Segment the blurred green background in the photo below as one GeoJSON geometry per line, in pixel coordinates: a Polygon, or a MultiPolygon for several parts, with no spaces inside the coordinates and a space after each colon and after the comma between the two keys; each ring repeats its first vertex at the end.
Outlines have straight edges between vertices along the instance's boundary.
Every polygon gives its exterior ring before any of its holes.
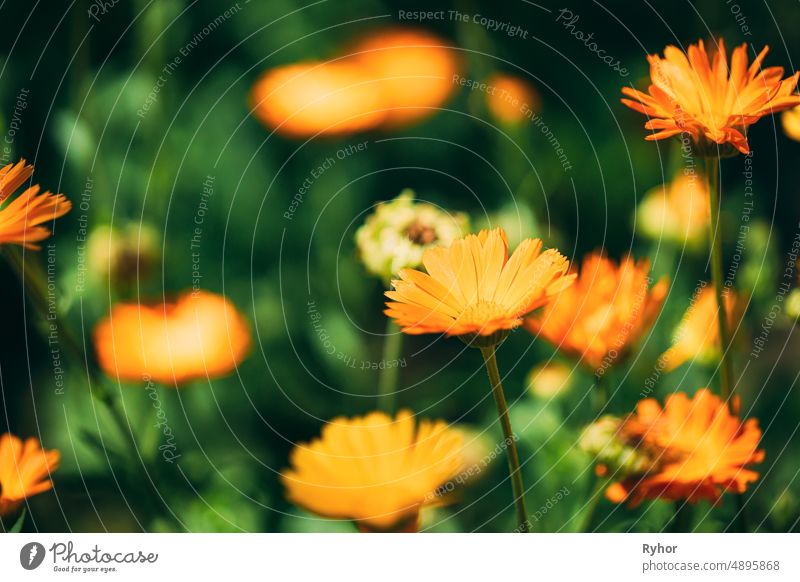
{"type": "MultiPolygon", "coordinates": [[[[7,162],[23,157],[36,164],[35,182],[66,194],[76,207],[55,228],[58,299],[65,323],[91,349],[91,329],[115,300],[160,299],[191,287],[194,266],[190,244],[205,180],[214,181],[202,230],[200,269],[203,288],[227,295],[249,319],[257,346],[235,375],[159,393],[182,458],[174,466],[160,461],[151,401],[141,386],[114,384],[143,447],[146,464],[128,459],[118,433],[90,397],[84,361],[68,356],[64,394],[56,392],[49,346],[13,272],[1,263],[3,315],[0,356],[2,407],[0,432],[40,436],[45,446],[63,453],[53,492],[32,499],[27,531],[353,531],[352,524],[316,519],[287,503],[277,477],[293,444],[315,437],[326,419],[373,410],[378,372],[349,367],[325,353],[306,310],[312,299],[337,350],[360,360],[380,360],[385,323],[381,282],[365,273],[355,254],[353,235],[373,206],[410,186],[419,197],[470,215],[474,225],[506,224],[513,236],[539,236],[574,259],[603,246],[610,256],[650,256],[655,276],[669,274],[674,284],[654,330],[625,365],[613,371],[612,413],[631,411],[699,281],[710,277],[704,255],[639,237],[632,226],[637,202],[647,190],[671,179],[682,163],[674,142],[644,142],[643,117],[619,104],[621,85],[647,86],[647,53],[721,34],[730,46],[746,41],[772,47],[766,63],[795,70],[800,37],[797,2],[738,2],[752,35],[745,35],[729,4],[715,0],[669,3],[575,3],[571,6],[523,2],[354,2],[240,1],[238,11],[205,37],[168,74],[149,110],[140,114],[160,74],[202,29],[236,3],[163,0],[120,2],[103,12],[80,0],[66,6],[6,2],[0,9],[6,32],[0,42],[0,122],[7,137],[22,90],[26,92],[7,162]],[[460,88],[440,113],[410,128],[334,139],[294,140],[272,134],[248,113],[247,94],[261,71],[298,60],[328,58],[354,38],[378,26],[398,23],[398,10],[450,9],[520,25],[529,32],[527,40],[451,19],[420,24],[452,41],[464,55],[464,75],[481,81],[499,70],[529,79],[541,93],[541,115],[563,147],[573,169],[564,170],[546,137],[530,123],[513,128],[494,125],[478,92],[460,88]],[[128,231],[131,246],[152,239],[151,268],[127,284],[107,285],[99,261],[87,262],[86,287],[80,291],[80,228],[128,231]],[[338,149],[367,141],[367,150],[339,161],[316,181],[290,222],[281,216],[310,171],[338,149]],[[631,73],[624,78],[603,63],[555,19],[564,6],[580,17],[576,27],[589,33],[631,73]]],[[[772,308],[790,245],[799,228],[800,144],[783,137],[778,118],[764,118],[750,133],[756,204],[735,286],[752,294],[736,359],[745,416],[760,418],[767,457],[746,497],[751,531],[797,531],[800,515],[797,336],[787,317],[780,316],[759,359],[750,358],[751,340],[772,308]]],[[[592,485],[590,460],[574,446],[580,429],[594,417],[586,391],[593,380],[576,368],[572,389],[560,398],[538,399],[525,389],[530,368],[556,355],[549,346],[518,330],[498,353],[520,442],[530,510],[534,511],[565,486],[570,492],[533,524],[534,531],[576,531],[592,485]]],[[[456,341],[427,336],[405,341],[398,402],[420,414],[471,426],[490,449],[501,440],[479,355],[456,341]]],[[[500,457],[480,479],[458,491],[455,504],[424,515],[432,531],[510,531],[514,527],[505,462],[500,457]]],[[[668,523],[673,506],[658,501],[631,511],[602,502],[595,523],[600,531],[658,531],[668,523]]],[[[744,200],[744,156],[723,163],[726,254],[733,254],[744,200]]],[[[686,365],[657,381],[656,396],[709,385],[714,369],[686,365]]],[[[701,504],[692,527],[712,532],[727,528],[736,505],[730,498],[713,512],[701,504]]],[[[26,254],[26,261],[44,266],[47,250],[26,254]]]]}

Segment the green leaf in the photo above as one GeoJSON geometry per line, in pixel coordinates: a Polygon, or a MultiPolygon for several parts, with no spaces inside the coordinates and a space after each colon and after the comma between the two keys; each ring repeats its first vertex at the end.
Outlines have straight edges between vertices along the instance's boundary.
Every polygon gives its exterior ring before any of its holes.
{"type": "Polygon", "coordinates": [[[23,509],[19,517],[9,531],[9,533],[20,533],[22,530],[27,512],[27,508],[23,508],[23,509]]]}

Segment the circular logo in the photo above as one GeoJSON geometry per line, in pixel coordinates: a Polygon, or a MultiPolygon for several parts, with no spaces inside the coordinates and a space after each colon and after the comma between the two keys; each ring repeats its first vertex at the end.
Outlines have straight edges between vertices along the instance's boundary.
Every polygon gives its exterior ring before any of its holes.
{"type": "Polygon", "coordinates": [[[46,552],[44,546],[37,542],[30,542],[23,546],[20,552],[20,562],[23,568],[27,570],[33,570],[40,566],[44,559],[46,552]]]}

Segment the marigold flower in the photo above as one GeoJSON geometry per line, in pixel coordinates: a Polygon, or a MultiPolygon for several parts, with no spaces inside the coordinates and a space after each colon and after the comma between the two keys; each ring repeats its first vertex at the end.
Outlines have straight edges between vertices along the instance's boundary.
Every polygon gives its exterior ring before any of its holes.
{"type": "Polygon", "coordinates": [[[529,332],[543,337],[564,353],[581,361],[595,372],[624,356],[627,349],[648,331],[661,309],[669,285],[665,277],[650,290],[649,285],[649,261],[643,259],[637,263],[630,257],[624,259],[618,264],[596,252],[585,257],[577,283],[566,290],[539,314],[526,319],[525,326],[529,332]]]}
{"type": "Polygon", "coordinates": [[[511,330],[520,325],[524,317],[573,283],[575,276],[567,274],[569,261],[554,248],[541,253],[542,242],[538,239],[524,239],[509,259],[505,232],[499,228],[455,240],[449,248],[438,247],[427,250],[422,259],[428,274],[412,269],[404,269],[399,272],[400,279],[392,281],[394,291],[387,291],[386,315],[392,318],[407,334],[444,333],[449,336],[461,336],[464,341],[478,345],[496,345],[511,330]]]}
{"type": "Polygon", "coordinates": [[[377,83],[387,115],[384,124],[387,128],[406,125],[429,116],[445,103],[457,86],[452,80],[459,67],[458,59],[445,40],[424,29],[394,27],[374,31],[357,42],[347,50],[350,57],[363,71],[366,76],[377,83]]]}
{"type": "Polygon", "coordinates": [[[31,437],[24,441],[8,432],[0,436],[0,516],[9,515],[17,510],[24,500],[32,496],[46,491],[52,488],[53,484],[49,477],[58,467],[61,454],[56,450],[46,451],[40,447],[38,439],[31,437]]]}
{"type": "Polygon", "coordinates": [[[290,501],[324,517],[354,520],[363,531],[413,531],[417,530],[420,508],[437,500],[436,490],[457,474],[463,466],[463,438],[459,431],[449,429],[444,421],[421,420],[417,428],[412,413],[404,409],[394,419],[382,412],[372,412],[362,417],[333,419],[322,430],[321,438],[295,447],[290,456],[291,469],[287,469],[280,475],[290,501]]]}
{"type": "Polygon", "coordinates": [[[635,413],[626,420],[621,430],[628,440],[648,450],[658,464],[657,468],[643,474],[629,477],[609,487],[606,492],[607,499],[617,503],[628,500],[633,507],[645,499],[686,500],[693,503],[703,499],[716,503],[724,492],[745,493],[748,484],[757,480],[760,475],[749,466],[764,461],[764,451],[758,449],[761,433],[756,418],[744,422],[732,414],[727,404],[706,388],[702,388],[691,398],[682,392],[668,396],[663,409],[654,398],[639,401],[635,413]]]}
{"type": "Polygon", "coordinates": [[[649,55],[651,83],[646,94],[626,86],[621,91],[632,99],[621,99],[625,105],[650,117],[644,128],[657,132],[647,136],[647,140],[657,140],[683,133],[690,134],[700,154],[715,156],[720,152],[727,154],[727,149],[747,154],[750,150],[746,136],[747,128],[764,116],[799,105],[800,97],[794,93],[800,74],[796,73],[785,79],[783,67],[760,68],[769,48],[764,48],[749,67],[746,42],[734,49],[729,67],[724,41],[720,38],[717,53],[709,55],[702,40],[688,47],[687,53],[674,46],[666,46],[663,59],[657,55],[649,55]]]}
{"type": "Polygon", "coordinates": [[[647,471],[653,466],[653,461],[644,449],[631,445],[621,434],[623,423],[621,419],[613,416],[607,415],[590,424],[583,430],[578,443],[581,450],[592,456],[599,464],[600,474],[604,475],[610,472],[617,476],[626,476],[647,471]]]}
{"type": "Polygon", "coordinates": [[[654,240],[671,240],[680,244],[699,245],[706,241],[706,233],[710,219],[708,183],[704,176],[694,173],[687,175],[682,173],[670,183],[651,189],[639,204],[636,223],[641,233],[654,240]]]}
{"type": "Polygon", "coordinates": [[[62,194],[55,195],[47,191],[40,195],[40,187],[36,185],[30,186],[11,202],[6,203],[9,197],[27,180],[31,177],[34,168],[23,159],[16,164],[8,164],[0,170],[0,244],[18,244],[37,251],[41,246],[34,244],[49,237],[52,233],[44,224],[65,215],[71,208],[71,202],[62,194]]]}
{"type": "Polygon", "coordinates": [[[534,86],[525,79],[510,74],[495,74],[489,78],[487,85],[491,88],[486,95],[487,105],[491,114],[499,121],[511,124],[518,123],[529,116],[531,112],[538,111],[540,107],[540,97],[534,86]]]}
{"type": "Polygon", "coordinates": [[[307,62],[279,67],[265,73],[253,86],[250,96],[250,104],[253,114],[266,125],[281,133],[296,137],[305,137],[317,135],[349,134],[374,128],[385,119],[386,115],[377,82],[364,75],[364,71],[358,64],[342,60],[324,62],[307,62]]]}
{"type": "Polygon", "coordinates": [[[100,366],[109,375],[121,380],[138,381],[148,378],[165,385],[178,385],[194,379],[220,377],[232,372],[248,353],[250,346],[250,332],[244,318],[225,297],[203,291],[184,293],[173,303],[146,305],[135,303],[114,305],[109,316],[98,323],[94,331],[94,342],[100,366]]]}
{"type": "Polygon", "coordinates": [[[416,202],[414,192],[407,188],[393,201],[381,203],[356,232],[356,243],[360,258],[369,272],[379,277],[388,285],[392,277],[404,268],[421,268],[423,254],[428,249],[439,245],[448,246],[456,239],[465,235],[469,230],[469,219],[464,213],[447,213],[429,203],[416,202]]]}
{"type": "MultiPolygon", "coordinates": [[[[666,372],[672,371],[688,360],[696,360],[702,364],[718,360],[720,356],[719,328],[716,295],[712,286],[705,286],[695,297],[692,304],[687,310],[675,333],[673,346],[661,355],[660,364],[666,372]]],[[[729,329],[734,331],[743,315],[744,305],[733,292],[726,290],[724,297],[729,329]]]]}

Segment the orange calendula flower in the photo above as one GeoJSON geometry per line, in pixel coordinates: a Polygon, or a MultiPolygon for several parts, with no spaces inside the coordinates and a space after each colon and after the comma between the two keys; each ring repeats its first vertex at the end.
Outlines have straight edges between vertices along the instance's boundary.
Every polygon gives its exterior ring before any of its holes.
{"type": "MultiPolygon", "coordinates": [[[[708,285],[696,294],[675,333],[673,346],[660,356],[661,365],[666,372],[671,371],[689,360],[696,360],[701,363],[708,363],[719,359],[720,351],[719,328],[716,296],[712,285],[708,285]]],[[[743,314],[744,304],[731,291],[726,291],[724,296],[729,329],[733,335],[743,314]]]]}
{"type": "Polygon", "coordinates": [[[393,27],[374,31],[364,37],[348,49],[349,58],[362,70],[364,75],[376,84],[387,114],[384,125],[388,127],[404,126],[431,115],[444,104],[457,87],[453,82],[453,76],[459,69],[458,57],[445,40],[426,30],[414,28],[393,27]]]}
{"type": "Polygon", "coordinates": [[[8,515],[16,511],[25,499],[51,489],[53,485],[50,479],[51,474],[59,467],[60,453],[56,450],[45,451],[41,448],[38,439],[31,437],[24,441],[8,432],[0,436],[0,516],[8,515]]]}
{"type": "Polygon", "coordinates": [[[766,46],[749,66],[746,42],[734,49],[729,66],[724,41],[720,38],[717,51],[709,56],[702,40],[689,46],[687,53],[674,46],[666,47],[663,58],[657,55],[649,55],[651,83],[646,94],[626,86],[621,91],[631,99],[621,99],[624,104],[650,117],[644,127],[656,133],[646,136],[647,140],[657,140],[683,133],[689,134],[702,154],[716,156],[720,151],[726,155],[728,149],[746,154],[750,152],[746,134],[748,127],[764,116],[799,105],[800,97],[794,93],[800,74],[796,73],[785,79],[783,67],[770,67],[762,69],[762,63],[768,51],[766,46]]]}
{"type": "Polygon", "coordinates": [[[639,402],[635,413],[623,422],[621,430],[623,437],[646,450],[655,464],[651,470],[643,474],[630,476],[608,488],[606,494],[609,500],[619,503],[628,500],[633,507],[646,499],[683,500],[694,502],[706,500],[716,503],[724,492],[744,493],[749,483],[757,481],[759,474],[749,467],[764,460],[764,451],[758,449],[762,433],[755,418],[744,422],[732,414],[727,404],[706,388],[702,388],[691,399],[685,393],[677,393],[667,397],[663,410],[655,399],[646,399],[639,402]]]}
{"type": "Polygon", "coordinates": [[[447,99],[457,86],[451,81],[458,68],[458,60],[454,52],[443,39],[427,31],[411,28],[390,28],[372,32],[349,48],[346,55],[321,62],[305,62],[278,67],[267,72],[252,86],[250,104],[254,115],[269,127],[281,133],[295,137],[309,137],[317,135],[341,135],[381,128],[392,128],[417,121],[434,113],[447,99]]]}
{"type": "Polygon", "coordinates": [[[139,381],[148,377],[159,383],[176,386],[194,379],[220,377],[232,372],[248,353],[250,346],[250,332],[244,317],[224,297],[204,291],[185,293],[173,303],[149,305],[132,304],[118,304],[113,307],[109,316],[101,321],[94,330],[94,342],[100,366],[108,375],[122,380],[139,381]]]}
{"type": "Polygon", "coordinates": [[[394,290],[385,292],[388,299],[386,312],[407,334],[444,333],[450,336],[460,336],[468,343],[479,345],[496,345],[511,330],[520,325],[524,317],[573,283],[575,276],[567,274],[569,261],[553,248],[541,253],[542,243],[539,239],[524,239],[509,259],[506,235],[502,229],[494,229],[454,241],[449,248],[437,247],[427,250],[422,259],[427,273],[406,268],[399,272],[400,279],[392,281],[394,290]]]}
{"type": "Polygon", "coordinates": [[[290,455],[291,469],[284,470],[281,479],[292,502],[322,516],[356,521],[361,531],[417,531],[420,508],[440,500],[436,494],[437,489],[458,474],[463,465],[463,438],[460,432],[449,428],[445,422],[422,420],[416,428],[413,414],[405,409],[394,419],[382,412],[373,412],[362,417],[333,419],[322,430],[321,438],[297,446],[290,455]]]}
{"type": "Polygon", "coordinates": [[[790,138],[796,141],[800,141],[800,105],[789,110],[783,112],[782,117],[781,115],[782,126],[786,135],[790,138]]]}
{"type": "Polygon", "coordinates": [[[649,289],[649,261],[643,259],[637,263],[630,257],[624,259],[618,264],[597,252],[586,256],[576,284],[568,288],[549,304],[540,314],[526,319],[525,326],[531,333],[542,336],[564,353],[581,361],[595,372],[621,358],[629,347],[648,331],[661,309],[668,289],[666,277],[649,289]]]}
{"type": "Polygon", "coordinates": [[[308,62],[279,67],[264,74],[254,85],[250,95],[250,104],[254,115],[266,125],[283,134],[298,137],[320,135],[348,134],[374,128],[385,119],[386,114],[377,83],[365,76],[363,70],[358,64],[341,60],[325,62],[308,62]]]}
{"type": "Polygon", "coordinates": [[[40,193],[40,187],[36,185],[30,186],[11,202],[6,202],[10,197],[33,174],[33,166],[27,164],[23,158],[16,164],[10,164],[0,169],[0,244],[18,244],[37,251],[40,247],[37,243],[51,236],[51,231],[44,225],[66,214],[71,208],[71,202],[62,194],[55,195],[49,192],[40,193]]]}
{"type": "Polygon", "coordinates": [[[540,98],[534,86],[525,79],[510,74],[495,74],[487,81],[488,90],[486,98],[490,113],[499,121],[512,124],[518,123],[524,119],[529,118],[533,112],[538,111],[540,106],[540,98]]]}

